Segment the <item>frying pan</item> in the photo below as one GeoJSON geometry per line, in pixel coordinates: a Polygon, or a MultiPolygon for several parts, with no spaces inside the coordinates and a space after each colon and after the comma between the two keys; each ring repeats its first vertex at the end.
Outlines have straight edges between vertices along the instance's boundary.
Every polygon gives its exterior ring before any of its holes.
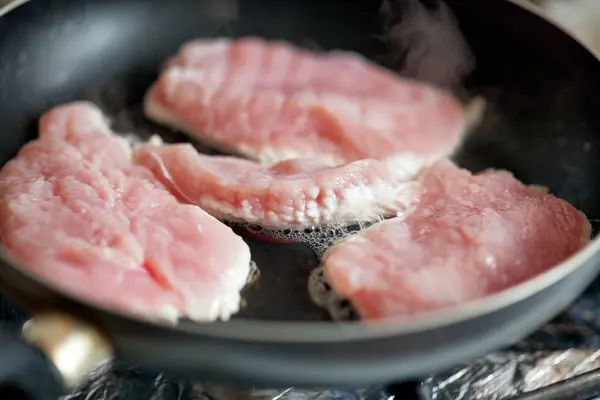
{"type": "MultiPolygon", "coordinates": [[[[55,398],[65,384],[72,384],[96,362],[112,355],[117,362],[176,375],[233,385],[357,386],[414,379],[519,340],[558,314],[592,282],[600,268],[600,240],[596,240],[560,266],[504,292],[462,306],[417,317],[412,323],[369,325],[355,322],[332,323],[309,301],[306,288],[307,275],[317,260],[305,246],[248,241],[262,278],[244,293],[248,305],[232,321],[221,323],[181,323],[173,328],[132,318],[70,296],[28,274],[25,269],[2,253],[0,264],[0,291],[34,316],[19,339],[3,332],[0,356],[0,387],[23,391],[35,398],[55,398]]],[[[374,59],[389,51],[381,40],[380,1],[363,0],[350,3],[328,0],[241,0],[237,5],[223,0],[34,0],[14,3],[3,10],[0,25],[0,157],[4,163],[27,141],[35,137],[37,120],[47,108],[69,101],[87,99],[96,102],[112,117],[117,131],[160,132],[167,141],[183,141],[185,137],[150,124],[141,117],[139,103],[162,61],[187,40],[198,37],[255,35],[289,40],[301,45],[314,42],[324,49],[338,48],[356,51],[374,59]]],[[[464,84],[469,92],[487,98],[488,106],[484,119],[454,159],[474,172],[491,166],[512,170],[521,181],[547,186],[553,193],[579,207],[594,223],[600,216],[600,159],[596,154],[600,146],[600,64],[594,53],[523,2],[503,0],[448,1],[477,60],[477,67],[464,84]]]]}

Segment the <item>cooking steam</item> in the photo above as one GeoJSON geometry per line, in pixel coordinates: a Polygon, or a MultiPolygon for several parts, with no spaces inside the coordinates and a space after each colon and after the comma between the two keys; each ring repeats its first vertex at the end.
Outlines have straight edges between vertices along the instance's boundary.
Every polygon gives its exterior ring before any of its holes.
{"type": "Polygon", "coordinates": [[[384,0],[380,8],[380,12],[384,21],[385,40],[388,44],[392,53],[392,67],[399,69],[402,75],[430,83],[440,87],[452,89],[457,88],[475,67],[475,61],[473,55],[459,29],[456,19],[446,4],[440,1],[429,1],[427,6],[418,0],[384,0]]]}

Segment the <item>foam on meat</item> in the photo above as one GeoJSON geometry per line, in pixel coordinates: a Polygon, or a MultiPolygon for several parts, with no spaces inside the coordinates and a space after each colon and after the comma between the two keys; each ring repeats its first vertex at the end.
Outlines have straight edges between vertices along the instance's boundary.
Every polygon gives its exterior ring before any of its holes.
{"type": "Polygon", "coordinates": [[[422,177],[421,200],[414,212],[404,219],[397,218],[380,222],[333,246],[324,254],[323,263],[326,278],[338,294],[350,300],[364,319],[400,317],[459,304],[497,292],[524,281],[557,265],[584,246],[590,240],[591,228],[585,215],[566,202],[535,187],[528,187],[517,180],[508,172],[491,170],[475,175],[458,168],[447,159],[433,165],[422,177]]]}
{"type": "Polygon", "coordinates": [[[226,226],[196,206],[182,204],[145,168],[131,164],[130,151],[123,139],[112,134],[100,110],[91,104],[80,102],[56,107],[45,114],[40,120],[40,137],[24,146],[16,157],[5,165],[0,172],[0,232],[2,243],[11,255],[36,275],[74,294],[120,310],[150,318],[174,321],[185,317],[197,320],[226,319],[239,308],[241,290],[249,273],[250,255],[248,246],[226,226]]]}
{"type": "Polygon", "coordinates": [[[225,152],[240,155],[268,164],[292,158],[317,158],[332,165],[370,158],[382,160],[390,158],[407,167],[407,178],[414,176],[425,165],[442,156],[452,153],[460,143],[466,129],[466,115],[462,106],[449,94],[428,85],[401,78],[355,54],[340,52],[319,53],[304,51],[285,43],[254,38],[245,38],[237,40],[221,39],[192,41],[167,63],[167,67],[145,95],[145,114],[157,122],[175,127],[225,152]]]}
{"type": "Polygon", "coordinates": [[[189,202],[200,205],[203,209],[220,219],[253,223],[269,228],[284,229],[295,229],[377,219],[382,215],[393,215],[408,211],[418,201],[417,183],[398,180],[384,164],[376,160],[363,160],[331,167],[316,159],[301,159],[284,161],[266,168],[255,162],[232,157],[207,156],[200,154],[189,144],[141,146],[134,154],[134,161],[151,170],[168,186],[189,202]]]}

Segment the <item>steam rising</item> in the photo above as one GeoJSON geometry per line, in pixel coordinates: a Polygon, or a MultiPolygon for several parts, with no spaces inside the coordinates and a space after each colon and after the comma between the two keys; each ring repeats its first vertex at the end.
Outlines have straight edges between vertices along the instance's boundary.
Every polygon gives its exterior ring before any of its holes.
{"type": "Polygon", "coordinates": [[[392,52],[392,66],[399,69],[402,75],[427,82],[440,87],[455,88],[461,84],[463,80],[475,67],[474,58],[459,29],[456,19],[445,3],[436,1],[434,7],[427,7],[418,0],[384,0],[380,8],[380,13],[384,20],[385,39],[392,52]]]}

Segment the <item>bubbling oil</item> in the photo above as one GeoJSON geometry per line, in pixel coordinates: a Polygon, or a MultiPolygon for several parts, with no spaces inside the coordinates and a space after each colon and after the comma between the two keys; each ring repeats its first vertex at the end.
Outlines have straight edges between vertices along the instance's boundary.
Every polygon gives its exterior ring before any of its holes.
{"type": "MultiPolygon", "coordinates": [[[[368,227],[387,218],[382,217],[374,221],[357,223],[350,225],[334,225],[296,230],[288,229],[282,230],[268,229],[255,224],[234,222],[227,223],[235,230],[240,230],[260,239],[269,241],[293,243],[302,243],[308,246],[320,260],[330,246],[340,241],[359,232],[368,227]]],[[[307,287],[310,298],[316,305],[327,312],[333,321],[353,321],[360,320],[358,313],[351,303],[337,294],[325,277],[323,266],[319,265],[311,271],[307,283],[307,287]]]]}
{"type": "Polygon", "coordinates": [[[358,313],[349,301],[341,297],[336,293],[328,282],[324,274],[323,266],[319,266],[311,272],[308,281],[308,290],[311,300],[318,306],[326,310],[334,321],[352,321],[360,319],[358,313]]]}
{"type": "Polygon", "coordinates": [[[327,249],[337,242],[357,233],[361,230],[387,218],[381,216],[379,219],[367,222],[360,222],[350,225],[345,225],[333,224],[329,226],[321,227],[311,227],[303,229],[288,229],[282,230],[270,229],[254,224],[239,222],[228,223],[229,226],[238,231],[246,232],[259,239],[277,242],[292,243],[303,243],[313,250],[320,259],[327,249]]]}

